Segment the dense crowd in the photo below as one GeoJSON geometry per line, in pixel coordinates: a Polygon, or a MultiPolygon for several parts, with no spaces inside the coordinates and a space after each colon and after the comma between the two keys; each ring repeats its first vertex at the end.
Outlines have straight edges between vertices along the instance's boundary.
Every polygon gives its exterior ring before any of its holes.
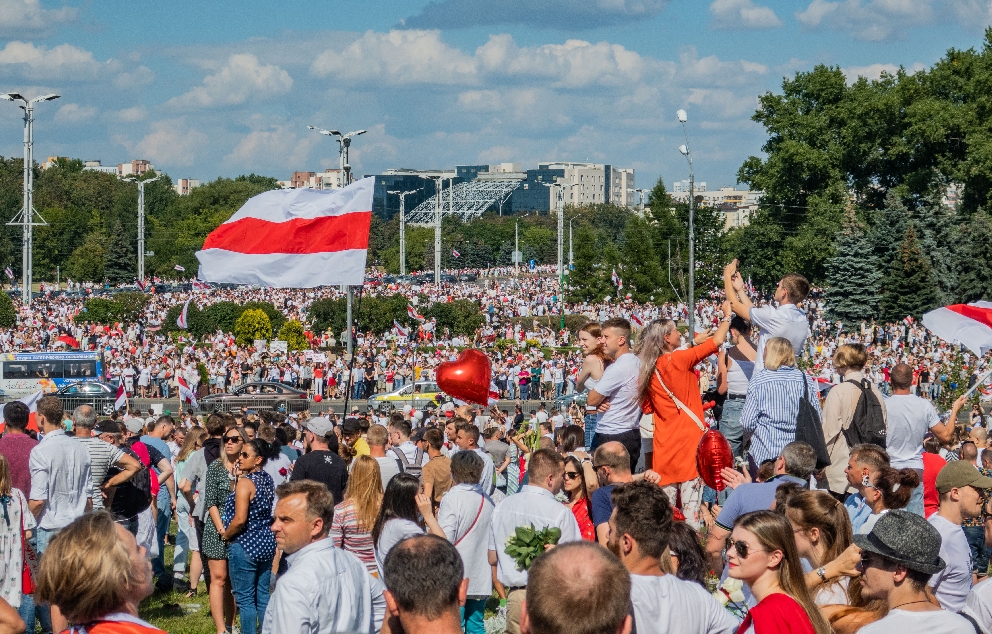
{"type": "MultiPolygon", "coordinates": [[[[39,623],[43,632],[158,632],[140,613],[139,604],[154,591],[196,595],[205,587],[216,632],[500,632],[533,634],[658,632],[669,633],[988,632],[992,627],[992,587],[986,530],[992,527],[992,458],[983,408],[965,413],[966,395],[942,412],[933,403],[942,392],[975,382],[988,362],[939,340],[914,323],[844,325],[827,321],[820,295],[799,275],[786,275],[770,298],[748,295],[734,262],[724,272],[724,285],[695,306],[696,329],[689,332],[685,305],[640,306],[626,298],[566,307],[590,320],[575,333],[527,327],[512,318],[554,313],[558,288],[547,274],[516,279],[496,270],[474,282],[437,287],[373,286],[369,292],[427,294],[434,302],[457,296],[480,300],[487,325],[469,342],[435,332],[429,347],[394,333],[363,333],[356,339],[355,397],[426,377],[461,344],[487,348],[498,388],[507,397],[553,399],[578,391],[586,397],[565,409],[459,405],[318,416],[249,411],[177,416],[132,411],[102,419],[85,404],[68,413],[53,395],[38,401],[35,426],[25,403],[4,405],[5,434],[0,439],[0,497],[6,522],[0,524],[0,633],[39,623]],[[166,556],[166,539],[176,544],[171,562],[166,556]]],[[[347,382],[346,367],[291,355],[276,370],[220,333],[205,346],[170,347],[153,329],[181,296],[152,298],[145,322],[98,334],[79,330],[69,299],[40,300],[24,311],[10,346],[63,327],[108,355],[110,372],[151,394],[154,363],[182,373],[196,362],[219,364],[214,391],[262,375],[334,397],[347,382]]],[[[338,292],[225,289],[195,300],[272,301],[291,317],[304,318],[309,301],[338,292]]]]}

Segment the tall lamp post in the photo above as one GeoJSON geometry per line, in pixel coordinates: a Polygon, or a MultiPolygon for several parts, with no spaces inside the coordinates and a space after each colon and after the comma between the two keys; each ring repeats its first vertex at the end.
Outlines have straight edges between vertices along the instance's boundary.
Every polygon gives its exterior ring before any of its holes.
{"type": "Polygon", "coordinates": [[[122,179],[129,182],[136,182],[138,187],[138,249],[137,272],[137,279],[143,282],[145,278],[145,223],[144,190],[146,184],[158,180],[162,176],[157,176],[153,178],[145,180],[139,180],[135,178],[122,179]]]}
{"type": "Polygon", "coordinates": [[[680,153],[686,157],[689,166],[690,178],[689,217],[688,233],[689,247],[688,296],[689,328],[689,342],[693,340],[695,333],[694,323],[695,319],[694,284],[694,269],[695,265],[694,250],[694,180],[693,163],[686,126],[687,114],[685,110],[677,110],[677,116],[682,125],[686,143],[678,148],[680,153]]]}
{"type": "MultiPolygon", "coordinates": [[[[350,175],[349,152],[352,138],[367,133],[364,129],[343,134],[336,130],[328,130],[317,128],[313,126],[307,126],[309,130],[314,130],[325,136],[335,137],[339,144],[339,163],[342,176],[341,186],[344,187],[350,184],[351,180],[350,175]]],[[[352,286],[347,285],[347,302],[346,313],[348,334],[347,349],[349,356],[353,351],[353,341],[354,337],[352,307],[354,294],[352,286]]]]}
{"type": "Polygon", "coordinates": [[[400,208],[399,212],[400,226],[400,275],[406,275],[405,250],[405,197],[422,190],[417,189],[404,192],[397,190],[387,191],[388,194],[394,194],[399,196],[400,200],[400,208]]]}
{"type": "Polygon", "coordinates": [[[578,216],[573,216],[569,221],[569,258],[568,260],[569,266],[570,271],[574,265],[573,237],[572,222],[580,217],[578,216]]]}
{"type": "Polygon", "coordinates": [[[37,224],[42,226],[47,225],[43,218],[33,207],[33,110],[36,103],[58,99],[61,95],[53,94],[43,95],[29,100],[17,93],[1,93],[0,99],[21,102],[20,108],[24,111],[24,152],[23,175],[23,205],[21,211],[7,225],[21,225],[23,231],[22,254],[22,268],[23,278],[22,301],[25,306],[30,303],[33,271],[33,226],[37,224]],[[37,215],[38,222],[34,221],[37,215]]]}

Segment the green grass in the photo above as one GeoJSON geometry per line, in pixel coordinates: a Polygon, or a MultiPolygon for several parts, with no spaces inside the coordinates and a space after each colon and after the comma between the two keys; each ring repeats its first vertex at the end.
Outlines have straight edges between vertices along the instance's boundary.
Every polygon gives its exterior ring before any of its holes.
{"type": "MultiPolygon", "coordinates": [[[[216,634],[212,618],[211,619],[205,584],[200,583],[197,596],[191,599],[187,598],[180,592],[161,593],[157,591],[142,603],[139,609],[140,617],[171,634],[216,634]],[[193,609],[194,604],[199,607],[193,609]]],[[[171,571],[172,567],[174,546],[165,545],[165,569],[171,571]]],[[[175,535],[176,525],[173,521],[170,531],[175,535]]]]}

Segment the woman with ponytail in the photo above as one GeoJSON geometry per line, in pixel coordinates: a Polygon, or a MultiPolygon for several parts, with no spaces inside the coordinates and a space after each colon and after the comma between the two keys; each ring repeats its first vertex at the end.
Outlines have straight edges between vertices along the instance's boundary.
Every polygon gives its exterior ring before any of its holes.
{"type": "Polygon", "coordinates": [[[861,493],[872,512],[855,533],[867,535],[880,517],[890,510],[905,508],[909,504],[913,491],[920,483],[920,479],[915,470],[910,468],[896,469],[889,467],[883,467],[874,478],[874,483],[869,475],[864,477],[859,488],[861,493]]]}

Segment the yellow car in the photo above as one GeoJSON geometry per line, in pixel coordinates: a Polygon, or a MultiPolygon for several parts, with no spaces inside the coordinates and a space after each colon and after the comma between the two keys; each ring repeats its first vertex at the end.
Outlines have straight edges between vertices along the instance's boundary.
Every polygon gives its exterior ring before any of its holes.
{"type": "Polygon", "coordinates": [[[440,392],[436,382],[428,381],[418,381],[411,384],[407,384],[390,392],[374,395],[369,398],[369,402],[391,402],[395,401],[406,402],[421,402],[435,399],[440,392]]]}

